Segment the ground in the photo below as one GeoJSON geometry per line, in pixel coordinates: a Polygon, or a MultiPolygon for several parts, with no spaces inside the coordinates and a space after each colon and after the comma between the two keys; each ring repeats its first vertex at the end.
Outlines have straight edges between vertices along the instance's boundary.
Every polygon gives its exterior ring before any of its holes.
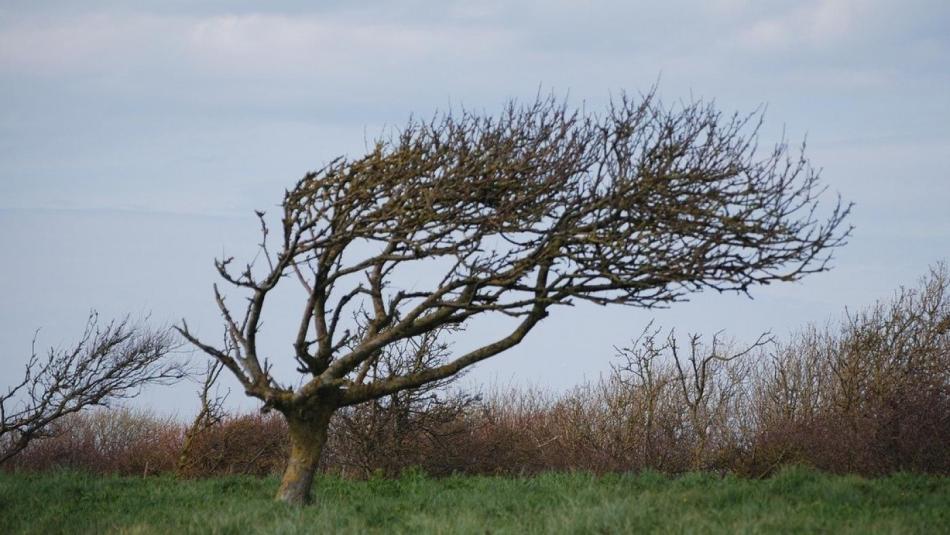
{"type": "Polygon", "coordinates": [[[348,481],[329,476],[318,479],[315,490],[322,502],[299,510],[271,501],[279,482],[274,478],[230,477],[180,482],[170,477],[104,477],[68,472],[0,475],[0,532],[5,533],[448,533],[635,533],[647,532],[734,533],[780,532],[787,533],[950,533],[950,478],[902,474],[876,479],[828,475],[794,467],[762,481],[695,473],[673,478],[651,473],[625,475],[551,474],[522,478],[458,476],[435,480],[413,472],[395,480],[348,481]]]}

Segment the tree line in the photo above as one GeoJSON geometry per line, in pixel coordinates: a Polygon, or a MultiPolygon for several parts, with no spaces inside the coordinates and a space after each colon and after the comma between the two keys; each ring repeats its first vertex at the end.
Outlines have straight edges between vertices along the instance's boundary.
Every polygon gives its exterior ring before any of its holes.
{"type": "MultiPolygon", "coordinates": [[[[451,381],[434,388],[411,389],[338,411],[331,420],[319,471],[355,478],[389,477],[416,470],[438,477],[457,473],[522,475],[553,471],[621,472],[651,470],[672,474],[701,470],[764,478],[787,465],[802,464],[833,472],[875,476],[903,471],[950,475],[950,341],[950,272],[938,264],[917,286],[899,289],[892,298],[843,316],[838,322],[806,326],[790,337],[742,345],[723,336],[699,337],[651,327],[616,349],[613,370],[599,380],[582,383],[566,392],[494,387],[473,391],[451,381]]],[[[198,390],[202,416],[190,423],[125,409],[76,414],[56,424],[55,438],[39,441],[5,465],[12,470],[45,470],[55,467],[137,475],[173,472],[184,478],[233,474],[274,475],[284,471],[291,445],[287,427],[279,413],[226,413],[218,403],[220,391],[206,383],[198,390]]],[[[389,352],[390,361],[404,361],[411,353],[389,352]]]]}

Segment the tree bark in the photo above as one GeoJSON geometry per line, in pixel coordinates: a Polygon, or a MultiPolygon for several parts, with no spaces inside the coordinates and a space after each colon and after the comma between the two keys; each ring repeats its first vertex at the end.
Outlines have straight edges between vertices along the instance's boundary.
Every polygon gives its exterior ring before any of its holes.
{"type": "Polygon", "coordinates": [[[315,474],[318,468],[323,448],[326,442],[330,419],[335,409],[333,406],[322,406],[302,414],[285,414],[288,424],[291,447],[290,455],[276,499],[292,505],[299,506],[311,503],[311,490],[315,474]]]}

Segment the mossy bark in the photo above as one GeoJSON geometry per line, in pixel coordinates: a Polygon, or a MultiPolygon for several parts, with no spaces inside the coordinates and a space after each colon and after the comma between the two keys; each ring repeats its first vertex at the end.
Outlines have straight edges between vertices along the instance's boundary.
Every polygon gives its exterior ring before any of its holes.
{"type": "Polygon", "coordinates": [[[319,407],[305,415],[295,414],[285,414],[288,424],[291,446],[289,461],[276,496],[277,500],[293,505],[302,506],[312,502],[311,491],[315,474],[318,468],[323,448],[326,442],[330,418],[334,411],[334,407],[319,407]]]}

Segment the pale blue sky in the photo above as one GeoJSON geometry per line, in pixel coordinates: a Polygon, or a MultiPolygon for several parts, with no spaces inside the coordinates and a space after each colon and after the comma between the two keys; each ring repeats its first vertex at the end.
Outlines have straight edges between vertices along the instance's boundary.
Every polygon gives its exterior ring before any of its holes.
{"type": "MultiPolygon", "coordinates": [[[[783,129],[793,141],[808,135],[808,153],[829,187],[856,202],[852,243],[837,254],[836,269],[795,284],[758,289],[754,299],[709,294],[659,313],[591,307],[559,310],[518,348],[478,367],[468,380],[530,383],[559,390],[606,371],[614,351],[654,316],[663,325],[709,333],[723,329],[742,340],[768,328],[780,334],[886,297],[900,284],[910,284],[934,262],[950,255],[950,3],[942,1],[822,0],[778,1],[565,2],[363,2],[356,8],[345,2],[40,2],[0,1],[0,248],[0,377],[9,378],[27,359],[33,330],[40,327],[43,346],[74,340],[90,307],[109,315],[150,313],[156,323],[184,317],[212,337],[218,328],[210,293],[215,255],[251,253],[256,240],[253,208],[274,209],[284,189],[305,172],[342,153],[355,154],[382,129],[454,104],[494,112],[509,98],[531,99],[541,87],[597,110],[613,92],[645,90],[658,80],[663,99],[712,98],[727,112],[768,105],[764,141],[776,141],[783,129]]],[[[147,393],[143,401],[166,410],[188,412],[193,403],[188,387],[147,393]]],[[[275,361],[290,348],[284,334],[294,317],[280,310],[264,325],[275,361]]],[[[489,321],[469,332],[459,345],[473,344],[494,332],[489,321]]],[[[294,304],[292,291],[281,302],[294,304]]]]}

